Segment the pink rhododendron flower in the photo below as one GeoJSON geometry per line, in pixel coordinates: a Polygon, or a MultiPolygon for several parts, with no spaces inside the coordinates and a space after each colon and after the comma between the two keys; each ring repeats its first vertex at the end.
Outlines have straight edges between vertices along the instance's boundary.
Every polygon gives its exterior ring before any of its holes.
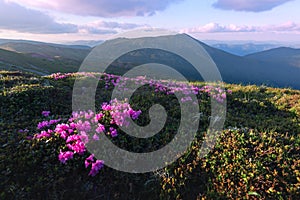
{"type": "Polygon", "coordinates": [[[50,115],[50,111],[42,111],[42,115],[46,117],[48,117],[50,115]]]}
{"type": "Polygon", "coordinates": [[[70,135],[72,136],[68,136],[66,142],[67,143],[73,142],[76,141],[81,140],[80,136],[78,135],[70,135]]]}
{"type": "Polygon", "coordinates": [[[98,127],[96,128],[96,132],[99,133],[103,133],[105,130],[105,126],[99,123],[98,122],[98,127]]]}
{"type": "Polygon", "coordinates": [[[102,106],[102,110],[106,111],[110,111],[111,109],[111,105],[107,104],[108,103],[103,103],[102,106]]]}
{"type": "Polygon", "coordinates": [[[89,132],[91,129],[91,125],[89,121],[84,121],[83,123],[80,119],[77,123],[77,124],[76,128],[80,131],[82,131],[89,132]]]}
{"type": "Polygon", "coordinates": [[[69,126],[70,125],[66,124],[62,123],[64,124],[58,124],[55,129],[55,132],[59,133],[61,137],[61,138],[66,139],[69,134],[68,129],[69,131],[69,126]]]}
{"type": "Polygon", "coordinates": [[[86,144],[89,142],[89,138],[88,134],[84,131],[80,131],[80,138],[83,143],[86,144]]]}
{"type": "Polygon", "coordinates": [[[35,138],[40,139],[41,138],[45,138],[43,137],[47,138],[51,137],[51,133],[54,131],[51,130],[47,130],[49,131],[40,131],[42,132],[36,135],[35,134],[35,138]]]}
{"type": "Polygon", "coordinates": [[[116,137],[118,134],[116,129],[112,127],[110,127],[110,132],[112,137],[116,137]]]}
{"type": "Polygon", "coordinates": [[[141,113],[140,109],[139,111],[135,111],[130,107],[129,103],[126,103],[127,99],[125,100],[125,104],[124,102],[120,102],[116,99],[115,99],[110,102],[111,104],[111,110],[110,114],[111,114],[113,121],[110,123],[112,124],[114,123],[119,126],[128,126],[129,124],[128,118],[137,119],[141,113]]]}
{"type": "Polygon", "coordinates": [[[66,163],[66,161],[73,158],[74,153],[70,151],[62,152],[61,149],[58,157],[60,162],[64,164],[66,163]]]}
{"type": "Polygon", "coordinates": [[[91,154],[90,156],[85,159],[85,168],[87,168],[94,160],[94,154],[91,154]]]}
{"type": "Polygon", "coordinates": [[[78,155],[83,155],[83,154],[86,150],[84,143],[81,141],[77,140],[77,141],[71,144],[70,143],[68,144],[67,145],[68,148],[76,153],[80,154],[78,155]]]}
{"type": "Polygon", "coordinates": [[[141,113],[141,110],[135,111],[132,109],[128,111],[130,112],[129,113],[132,119],[135,120],[138,118],[141,113]]]}
{"type": "Polygon", "coordinates": [[[94,111],[93,113],[90,109],[88,112],[84,113],[85,120],[86,119],[91,119],[94,115],[94,111]]]}
{"type": "Polygon", "coordinates": [[[96,114],[95,117],[95,122],[97,122],[102,119],[102,117],[105,115],[102,113],[98,113],[100,114],[96,114]]]}
{"type": "Polygon", "coordinates": [[[101,168],[103,168],[104,164],[104,161],[102,160],[96,160],[96,162],[94,163],[92,163],[92,167],[90,172],[89,173],[90,176],[94,176],[98,173],[101,168]]]}
{"type": "Polygon", "coordinates": [[[43,122],[39,122],[37,126],[38,129],[42,129],[49,126],[49,122],[47,121],[41,121],[43,122]]]}
{"type": "Polygon", "coordinates": [[[93,137],[94,140],[98,141],[99,140],[99,136],[96,134],[94,134],[93,137]]]}

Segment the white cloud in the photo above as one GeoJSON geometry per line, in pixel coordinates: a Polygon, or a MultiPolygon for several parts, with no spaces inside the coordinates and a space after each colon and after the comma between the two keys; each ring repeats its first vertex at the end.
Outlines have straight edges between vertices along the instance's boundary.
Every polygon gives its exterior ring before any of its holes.
{"type": "Polygon", "coordinates": [[[300,24],[299,24],[292,22],[288,22],[283,24],[277,25],[272,25],[258,26],[240,25],[236,25],[232,24],[228,25],[223,25],[216,23],[211,23],[201,26],[191,28],[183,29],[182,28],[181,32],[188,33],[204,33],[233,32],[299,32],[300,34],[300,24]]]}
{"type": "Polygon", "coordinates": [[[252,26],[245,26],[247,25],[241,26],[232,24],[228,25],[223,25],[216,23],[210,23],[203,26],[195,27],[181,30],[181,32],[192,33],[206,33],[225,32],[252,32],[256,31],[256,27],[252,26]]]}
{"type": "Polygon", "coordinates": [[[99,20],[101,21],[97,21],[89,23],[85,26],[92,27],[97,27],[113,29],[121,29],[125,30],[132,29],[140,27],[143,27],[147,25],[142,25],[131,23],[126,23],[111,21],[105,21],[99,20]]]}
{"type": "Polygon", "coordinates": [[[217,2],[212,5],[216,8],[227,10],[245,11],[254,12],[260,12],[270,10],[276,7],[288,2],[292,1],[294,0],[218,0],[217,2]]]}
{"type": "Polygon", "coordinates": [[[147,27],[147,25],[142,25],[131,23],[124,23],[112,21],[105,21],[99,20],[101,21],[96,21],[88,23],[83,25],[79,25],[78,27],[81,33],[98,34],[114,34],[118,33],[118,31],[134,29],[140,27],[147,27]]]}
{"type": "Polygon", "coordinates": [[[282,32],[300,32],[300,24],[298,24],[294,22],[288,22],[283,24],[277,25],[270,26],[265,28],[267,29],[263,29],[266,31],[271,30],[269,31],[282,32]]]}

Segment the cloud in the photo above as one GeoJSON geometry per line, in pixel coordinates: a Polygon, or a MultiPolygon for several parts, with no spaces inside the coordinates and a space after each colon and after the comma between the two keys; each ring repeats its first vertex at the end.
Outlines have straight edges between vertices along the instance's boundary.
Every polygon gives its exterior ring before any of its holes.
{"type": "Polygon", "coordinates": [[[182,30],[181,32],[194,33],[207,33],[226,32],[254,32],[256,31],[256,27],[252,26],[246,26],[248,25],[240,26],[232,24],[228,25],[221,25],[217,23],[210,23],[203,26],[196,27],[182,30]]]}
{"type": "Polygon", "coordinates": [[[45,34],[73,33],[77,32],[77,26],[72,24],[57,23],[49,16],[39,11],[28,9],[20,6],[20,5],[13,3],[9,3],[0,0],[0,29],[4,29],[13,30],[20,32],[40,33],[45,34]]]}
{"type": "Polygon", "coordinates": [[[294,22],[288,22],[283,24],[277,25],[273,25],[268,27],[267,26],[265,30],[267,30],[277,32],[300,32],[300,24],[298,24],[294,22]]]}
{"type": "Polygon", "coordinates": [[[253,12],[258,12],[267,11],[272,9],[283,4],[294,0],[218,0],[217,2],[212,5],[216,8],[217,8],[225,10],[246,11],[253,12]]]}
{"type": "Polygon", "coordinates": [[[216,23],[210,23],[203,26],[195,27],[181,30],[181,32],[186,33],[214,33],[235,32],[299,32],[300,34],[300,24],[298,24],[294,22],[287,22],[287,23],[276,25],[255,26],[245,25],[236,25],[232,24],[228,25],[223,25],[216,23]]]}
{"type": "Polygon", "coordinates": [[[79,25],[78,27],[81,33],[100,34],[114,34],[118,33],[118,30],[125,30],[134,29],[140,27],[148,27],[148,25],[142,25],[131,23],[124,23],[112,21],[104,21],[100,20],[102,21],[96,21],[88,23],[83,25],[79,25]]]}
{"type": "Polygon", "coordinates": [[[108,34],[116,34],[120,30],[126,30],[148,26],[131,23],[124,23],[112,21],[97,21],[82,25],[73,24],[67,23],[61,23],[57,22],[49,16],[39,11],[23,7],[18,4],[11,2],[0,0],[0,29],[9,30],[13,30],[18,32],[40,34],[53,34],[70,33],[93,34],[105,35],[108,34]]]}
{"type": "Polygon", "coordinates": [[[86,26],[83,26],[79,27],[79,33],[86,34],[96,34],[103,35],[110,34],[114,34],[119,33],[115,30],[109,29],[105,29],[96,27],[86,26]]]}
{"type": "Polygon", "coordinates": [[[147,26],[148,25],[143,25],[131,23],[126,23],[110,21],[95,21],[97,22],[92,22],[87,25],[87,26],[94,27],[99,27],[113,29],[122,29],[124,30],[133,29],[135,28],[147,26]]]}
{"type": "Polygon", "coordinates": [[[28,6],[36,8],[49,9],[71,14],[87,16],[113,17],[126,16],[147,16],[154,15],[158,11],[162,11],[166,9],[171,4],[179,2],[184,0],[83,0],[45,0],[41,1],[33,0],[6,0],[8,1],[12,1],[20,4],[24,6],[28,6]]]}

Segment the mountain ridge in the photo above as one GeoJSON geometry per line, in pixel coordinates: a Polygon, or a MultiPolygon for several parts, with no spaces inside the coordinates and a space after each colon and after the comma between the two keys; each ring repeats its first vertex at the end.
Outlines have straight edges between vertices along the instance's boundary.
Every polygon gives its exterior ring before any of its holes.
{"type": "MultiPolygon", "coordinates": [[[[207,52],[211,57],[217,66],[225,82],[232,83],[267,85],[275,87],[291,87],[296,89],[300,89],[299,76],[300,78],[300,49],[288,47],[280,47],[243,56],[235,55],[224,50],[216,48],[198,40],[186,34],[179,35],[189,37],[198,42],[207,52]]],[[[9,62],[2,56],[3,52],[0,55],[0,60],[4,63],[8,63],[5,69],[10,65],[17,65],[21,71],[26,71],[26,67],[33,65],[50,73],[59,72],[74,72],[78,70],[83,61],[93,48],[87,46],[67,45],[54,44],[50,43],[24,41],[6,42],[0,39],[0,48],[19,52],[19,54],[10,54],[16,56],[16,59],[10,59],[9,62]],[[23,59],[17,57],[26,57],[26,62],[23,67],[21,62],[15,62],[23,59]],[[30,63],[31,57],[34,64],[30,63]],[[39,66],[44,62],[45,66],[39,66]]],[[[163,64],[168,64],[168,60],[173,65],[184,65],[176,67],[185,72],[190,80],[199,80],[199,77],[196,78],[193,76],[194,72],[189,70],[188,64],[174,56],[163,53],[154,55],[154,52],[150,51],[132,55],[126,58],[124,56],[112,63],[111,70],[120,71],[129,69],[141,63],[152,62],[161,63],[158,61],[163,61],[163,64]],[[146,58],[141,57],[141,55],[146,56],[146,58]],[[161,56],[166,54],[166,57],[161,56]]],[[[169,39],[172,36],[160,36],[169,39]]],[[[112,40],[103,42],[106,43],[112,43],[112,40]]],[[[175,35],[174,38],[180,39],[180,37],[175,35]]],[[[119,38],[118,41],[124,40],[124,38],[119,38]]],[[[112,73],[115,71],[108,71],[112,73]]],[[[135,39],[129,39],[133,41],[135,39]]],[[[32,69],[27,71],[32,71],[32,69]]]]}

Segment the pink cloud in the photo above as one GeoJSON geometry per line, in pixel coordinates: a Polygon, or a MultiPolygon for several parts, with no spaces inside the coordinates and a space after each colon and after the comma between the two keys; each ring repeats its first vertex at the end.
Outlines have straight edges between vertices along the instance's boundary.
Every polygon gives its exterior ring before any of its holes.
{"type": "Polygon", "coordinates": [[[39,0],[41,1],[33,0],[5,0],[8,1],[12,1],[20,4],[24,6],[30,6],[36,8],[40,8],[59,11],[65,13],[87,16],[113,17],[124,16],[145,16],[154,15],[157,11],[161,11],[166,9],[171,4],[179,2],[184,0],[121,0],[39,0]]]}
{"type": "Polygon", "coordinates": [[[272,9],[283,4],[294,0],[218,0],[217,2],[212,5],[216,8],[217,8],[225,10],[247,11],[252,12],[258,12],[267,11],[272,9]]]}
{"type": "Polygon", "coordinates": [[[55,19],[48,15],[40,11],[29,8],[26,8],[16,3],[7,1],[0,0],[0,29],[5,30],[10,30],[15,31],[21,33],[46,34],[55,34],[74,33],[106,35],[111,34],[115,34],[122,30],[127,30],[147,26],[131,23],[126,23],[111,21],[100,21],[92,22],[87,24],[81,25],[70,23],[62,23],[55,21],[55,19]]]}

